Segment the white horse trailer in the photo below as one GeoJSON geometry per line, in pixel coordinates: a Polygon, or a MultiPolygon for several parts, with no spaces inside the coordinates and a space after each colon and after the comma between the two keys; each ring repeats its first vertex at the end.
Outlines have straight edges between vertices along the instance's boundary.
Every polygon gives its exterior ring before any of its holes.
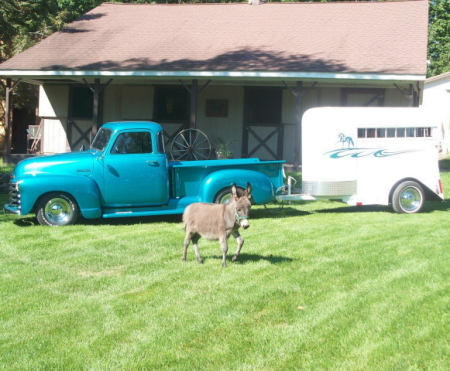
{"type": "Polygon", "coordinates": [[[302,124],[302,189],[300,194],[292,194],[289,181],[286,193],[277,197],[278,200],[301,200],[334,199],[341,200],[350,205],[385,205],[392,204],[394,210],[399,213],[417,213],[422,207],[425,200],[444,200],[438,164],[438,150],[440,138],[440,120],[429,111],[421,108],[390,108],[324,107],[311,109],[304,113],[302,124]]]}

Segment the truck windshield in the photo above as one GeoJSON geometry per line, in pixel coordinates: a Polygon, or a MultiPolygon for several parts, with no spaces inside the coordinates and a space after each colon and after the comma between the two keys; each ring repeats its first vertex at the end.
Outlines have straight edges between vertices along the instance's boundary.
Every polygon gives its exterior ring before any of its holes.
{"type": "Polygon", "coordinates": [[[112,133],[110,129],[101,128],[94,139],[91,145],[91,148],[96,150],[103,151],[105,148],[110,138],[112,133]]]}

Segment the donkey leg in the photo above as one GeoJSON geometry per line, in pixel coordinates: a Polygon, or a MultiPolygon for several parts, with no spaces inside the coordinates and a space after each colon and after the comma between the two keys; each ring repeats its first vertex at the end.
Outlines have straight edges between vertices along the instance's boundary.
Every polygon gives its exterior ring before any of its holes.
{"type": "Polygon", "coordinates": [[[222,255],[223,257],[222,262],[222,266],[223,268],[227,267],[226,258],[226,256],[228,249],[227,239],[226,236],[225,237],[221,237],[220,240],[222,251],[222,255]]]}
{"type": "Polygon", "coordinates": [[[188,232],[187,231],[184,239],[183,250],[182,260],[185,261],[186,261],[188,246],[190,242],[191,238],[191,234],[188,232]]]}
{"type": "Polygon", "coordinates": [[[232,262],[235,262],[240,253],[242,247],[244,243],[244,239],[243,238],[239,233],[238,231],[232,233],[234,238],[237,240],[237,249],[235,254],[232,259],[232,262]]]}
{"type": "Polygon", "coordinates": [[[200,252],[198,246],[198,242],[201,236],[197,234],[195,234],[192,238],[193,245],[195,253],[198,263],[202,264],[203,263],[203,259],[201,257],[200,252]]]}

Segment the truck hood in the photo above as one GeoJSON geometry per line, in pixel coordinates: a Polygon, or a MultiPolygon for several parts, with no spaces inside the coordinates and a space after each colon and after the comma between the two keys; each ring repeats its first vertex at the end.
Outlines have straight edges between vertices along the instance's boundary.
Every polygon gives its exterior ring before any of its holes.
{"type": "Polygon", "coordinates": [[[89,176],[93,170],[93,160],[101,154],[93,150],[88,151],[80,152],[74,152],[45,156],[40,156],[29,158],[18,163],[14,171],[15,178],[25,175],[29,175],[34,176],[38,174],[43,174],[50,173],[53,175],[80,175],[89,176]]]}

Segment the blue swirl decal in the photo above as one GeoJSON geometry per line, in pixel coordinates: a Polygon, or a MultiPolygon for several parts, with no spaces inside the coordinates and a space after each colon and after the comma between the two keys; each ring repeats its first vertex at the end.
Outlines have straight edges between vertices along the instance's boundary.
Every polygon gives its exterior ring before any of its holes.
{"type": "Polygon", "coordinates": [[[416,152],[415,150],[397,151],[392,151],[385,149],[363,148],[349,148],[345,149],[339,149],[326,152],[324,155],[329,155],[330,158],[337,159],[347,157],[356,158],[360,158],[369,156],[373,156],[377,158],[381,158],[399,155],[405,153],[416,152]]]}

